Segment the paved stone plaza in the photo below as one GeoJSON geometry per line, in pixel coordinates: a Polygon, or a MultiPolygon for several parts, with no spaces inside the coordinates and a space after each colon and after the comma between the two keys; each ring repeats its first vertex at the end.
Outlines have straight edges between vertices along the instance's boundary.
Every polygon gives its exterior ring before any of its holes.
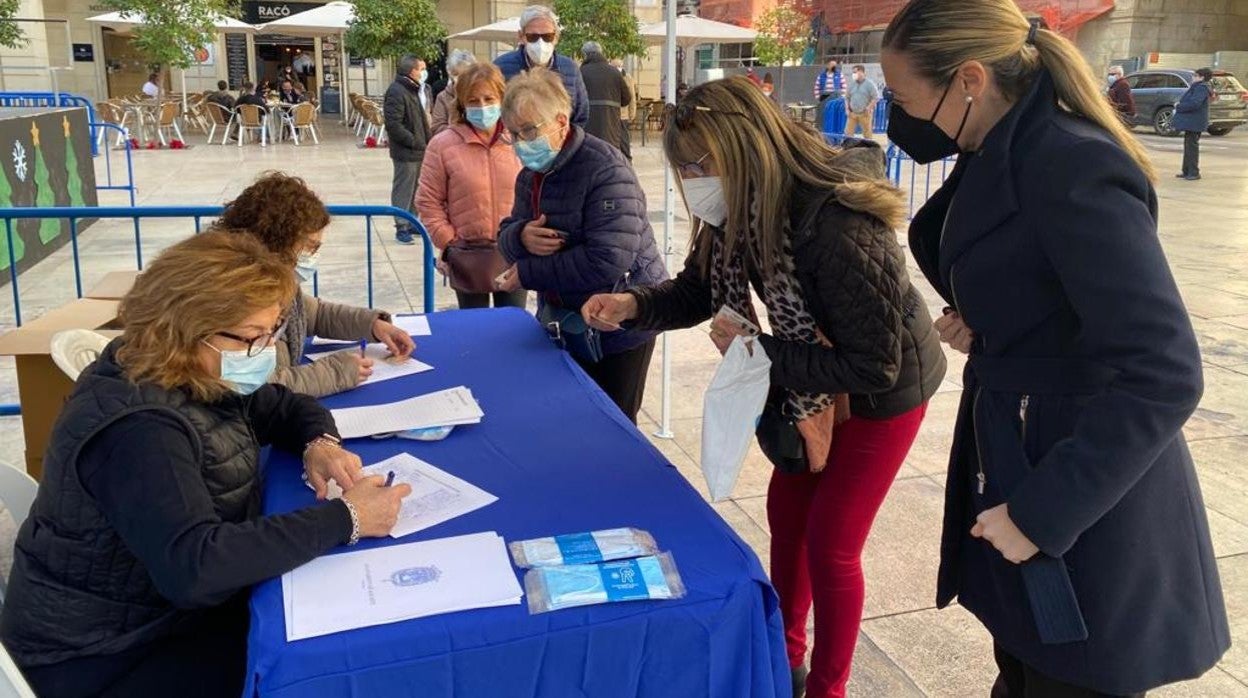
{"type": "MultiPolygon", "coordinates": [[[[1248,696],[1248,477],[1241,464],[1248,447],[1248,275],[1241,270],[1248,268],[1248,130],[1203,140],[1202,182],[1176,181],[1182,146],[1180,140],[1144,136],[1160,171],[1161,235],[1201,343],[1205,367],[1205,397],[1186,430],[1201,478],[1235,642],[1221,665],[1199,680],[1156,692],[1159,696],[1248,696]]],[[[867,696],[986,696],[994,674],[989,638],[970,614],[955,607],[941,611],[933,608],[945,466],[960,387],[962,357],[949,352],[950,371],[942,391],[933,398],[924,427],[879,516],[866,550],[867,600],[850,695],[867,696]]],[[[362,150],[343,128],[327,124],[320,146],[203,146],[201,135],[192,136],[193,150],[134,153],[139,205],[218,204],[232,197],[259,172],[276,168],[303,176],[328,204],[388,204],[392,166],[384,150],[362,150]]],[[[706,492],[698,466],[703,391],[720,359],[704,330],[694,329],[668,335],[672,367],[672,440],[652,439],[697,490],[706,492]]],[[[421,248],[396,245],[388,220],[373,228],[376,305],[392,311],[421,310],[421,248]]],[[[365,303],[365,236],[363,220],[340,220],[326,237],[320,276],[320,294],[339,302],[365,303]]],[[[732,500],[712,505],[767,562],[769,543],[763,502],[771,467],[755,447],[750,454],[732,500]]],[[[81,239],[84,288],[110,271],[135,268],[133,224],[106,220],[93,226],[81,239]]],[[[20,277],[23,316],[29,319],[74,297],[73,264],[67,247],[20,277]]],[[[646,190],[657,235],[662,235],[663,175],[653,137],[647,149],[634,144],[638,173],[646,190]]],[[[143,225],[144,257],[193,232],[191,221],[151,221],[143,225]]],[[[650,376],[641,427],[648,436],[655,432],[660,415],[660,364],[657,352],[650,376]]],[[[18,418],[0,418],[0,458],[20,464],[24,447],[18,418]]],[[[0,363],[0,402],[17,402],[11,359],[0,363]]],[[[678,203],[673,265],[679,266],[688,240],[687,221],[678,203]]],[[[10,288],[0,289],[0,326],[14,321],[10,288]]],[[[439,310],[454,306],[453,294],[439,283],[435,302],[439,310]]],[[[123,193],[101,193],[101,205],[125,205],[123,193]]],[[[4,558],[10,557],[11,527],[0,538],[4,558]]],[[[921,280],[933,310],[942,305],[921,280]]],[[[104,177],[103,161],[97,157],[97,177],[104,177]]]]}

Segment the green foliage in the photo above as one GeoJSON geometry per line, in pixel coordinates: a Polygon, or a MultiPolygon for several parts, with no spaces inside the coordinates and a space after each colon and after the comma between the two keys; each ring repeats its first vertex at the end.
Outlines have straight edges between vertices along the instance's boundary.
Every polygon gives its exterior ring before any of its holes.
{"type": "Polygon", "coordinates": [[[194,65],[193,51],[211,44],[216,40],[215,20],[218,15],[232,15],[236,10],[229,0],[105,0],[105,6],[121,13],[127,19],[142,15],[144,23],[134,29],[134,45],[147,59],[152,66],[185,68],[194,65]]]}
{"type": "Polygon", "coordinates": [[[643,55],[647,47],[639,32],[639,22],[630,10],[628,0],[555,0],[553,8],[560,19],[561,29],[560,43],[563,48],[562,53],[582,58],[581,47],[586,41],[595,41],[602,45],[605,55],[609,58],[620,58],[643,55]]]}
{"type": "Polygon", "coordinates": [[[13,20],[20,7],[20,0],[0,0],[0,47],[11,48],[21,48],[26,44],[26,40],[19,26],[13,20]]]}
{"type": "Polygon", "coordinates": [[[781,0],[775,7],[763,13],[756,24],[756,28],[759,33],[754,45],[755,56],[766,65],[781,65],[801,59],[806,49],[811,42],[810,18],[797,9],[793,0],[781,0]]]}
{"type": "Polygon", "coordinates": [[[394,58],[411,53],[429,62],[442,55],[442,44],[447,34],[446,28],[438,19],[434,0],[354,0],[356,17],[345,37],[347,51],[354,57],[394,58]]]}

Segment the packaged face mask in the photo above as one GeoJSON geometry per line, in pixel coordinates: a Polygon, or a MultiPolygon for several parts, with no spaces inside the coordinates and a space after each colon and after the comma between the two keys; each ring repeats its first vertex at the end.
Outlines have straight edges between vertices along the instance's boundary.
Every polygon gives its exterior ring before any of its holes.
{"type": "Polygon", "coordinates": [[[584,564],[638,557],[657,553],[658,549],[654,539],[648,532],[632,528],[619,528],[591,532],[571,534],[513,542],[508,545],[517,566],[523,568],[584,564]]]}
{"type": "Polygon", "coordinates": [[[580,606],[627,601],[673,599],[681,598],[687,593],[669,552],[635,559],[595,564],[536,568],[529,570],[525,576],[525,589],[530,612],[534,614],[580,606]]]}

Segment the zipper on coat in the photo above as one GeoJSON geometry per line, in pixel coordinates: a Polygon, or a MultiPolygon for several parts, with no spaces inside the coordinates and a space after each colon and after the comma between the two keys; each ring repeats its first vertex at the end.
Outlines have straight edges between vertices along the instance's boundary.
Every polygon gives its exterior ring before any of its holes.
{"type": "Polygon", "coordinates": [[[1021,430],[1021,437],[1025,447],[1027,428],[1027,412],[1030,400],[1030,396],[1025,394],[1020,398],[1019,410],[1021,430]]]}
{"type": "Polygon", "coordinates": [[[976,476],[977,484],[977,493],[982,496],[985,492],[987,480],[982,458],[982,449],[980,443],[979,433],[976,423],[976,417],[978,410],[978,403],[982,392],[982,388],[977,388],[972,404],[972,411],[971,420],[975,438],[977,474],[976,476]]]}
{"type": "MultiPolygon", "coordinates": [[[[974,439],[976,450],[976,460],[977,472],[976,476],[977,486],[977,493],[982,496],[985,492],[987,481],[986,472],[983,464],[978,427],[976,423],[976,417],[978,410],[978,403],[982,392],[982,388],[977,387],[972,403],[971,425],[974,433],[974,439]]],[[[956,295],[955,272],[956,266],[950,266],[950,290],[956,310],[961,314],[961,310],[956,295]]]]}

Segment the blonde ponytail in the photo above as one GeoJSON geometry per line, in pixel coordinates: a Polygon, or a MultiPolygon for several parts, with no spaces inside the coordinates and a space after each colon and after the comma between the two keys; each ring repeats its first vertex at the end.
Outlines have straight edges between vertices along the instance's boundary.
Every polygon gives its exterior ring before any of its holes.
{"type": "Polygon", "coordinates": [[[1035,45],[1039,52],[1040,59],[1051,75],[1060,104],[1069,112],[1093,122],[1107,131],[1131,157],[1152,182],[1156,182],[1157,176],[1156,171],[1143,146],[1122,121],[1107,99],[1100,92],[1099,83],[1088,63],[1071,41],[1055,33],[1042,29],[1036,32],[1035,45]]]}
{"type": "Polygon", "coordinates": [[[1124,125],[1099,89],[1099,84],[1091,68],[1075,46],[1067,39],[1051,31],[1039,29],[1030,44],[1031,25],[1013,0],[912,0],[892,19],[883,36],[883,48],[905,53],[919,74],[943,87],[962,64],[975,59],[989,68],[1001,93],[1012,102],[1023,97],[1042,67],[1051,74],[1059,102],[1062,108],[1103,128],[1130,156],[1151,181],[1156,181],[1156,172],[1142,145],[1124,125]]]}

